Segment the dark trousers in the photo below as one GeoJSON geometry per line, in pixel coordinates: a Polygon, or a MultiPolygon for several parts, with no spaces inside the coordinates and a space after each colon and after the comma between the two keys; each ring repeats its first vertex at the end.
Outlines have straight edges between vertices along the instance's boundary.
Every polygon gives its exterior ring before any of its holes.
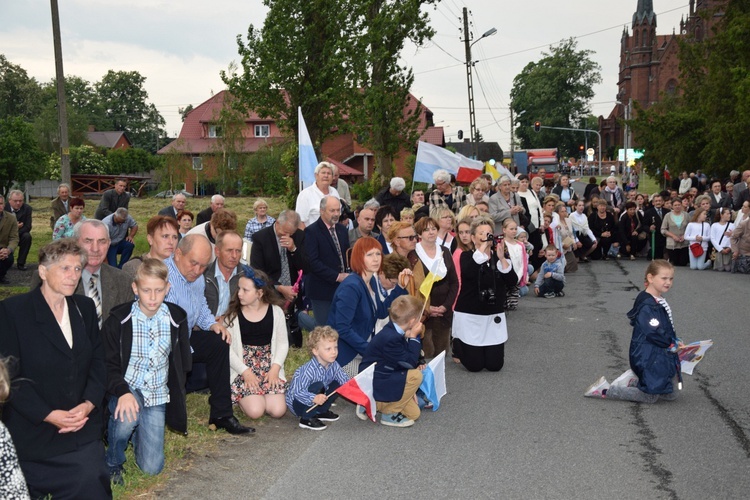
{"type": "Polygon", "coordinates": [[[463,366],[470,372],[478,372],[486,369],[489,371],[500,371],[504,365],[504,343],[495,345],[485,346],[473,346],[465,343],[459,339],[454,338],[453,341],[454,356],[458,356],[463,366]]]}
{"type": "Polygon", "coordinates": [[[108,264],[113,267],[121,268],[130,258],[134,249],[134,244],[126,240],[123,240],[118,243],[110,246],[107,255],[108,264]],[[121,255],[119,265],[117,262],[117,255],[121,255]]]}
{"type": "Polygon", "coordinates": [[[687,266],[689,263],[689,247],[685,247],[677,249],[667,250],[670,262],[675,266],[687,266]]]}
{"type": "Polygon", "coordinates": [[[11,252],[8,257],[6,259],[0,260],[0,279],[5,277],[7,272],[10,267],[12,267],[14,260],[13,254],[11,252]]]}
{"type": "Polygon", "coordinates": [[[43,460],[25,461],[19,461],[22,470],[29,488],[30,497],[34,499],[47,497],[65,499],[87,499],[98,500],[112,497],[110,479],[105,461],[104,446],[102,440],[96,440],[80,446],[77,450],[43,460]]]}
{"type": "Polygon", "coordinates": [[[18,255],[17,262],[19,266],[24,266],[26,263],[27,257],[29,253],[32,241],[32,237],[29,232],[19,233],[18,255]]]}
{"type": "Polygon", "coordinates": [[[545,260],[543,256],[539,258],[539,252],[543,249],[543,244],[541,232],[537,229],[529,234],[529,243],[533,244],[533,249],[532,254],[529,259],[534,268],[538,269],[545,260]]]}
{"type": "Polygon", "coordinates": [[[645,247],[646,243],[646,239],[639,239],[638,236],[629,235],[626,241],[621,242],[621,254],[627,256],[631,255],[635,256],[645,247]],[[630,250],[626,249],[629,245],[630,250]]]}
{"type": "Polygon", "coordinates": [[[552,278],[544,278],[543,282],[539,288],[539,297],[543,297],[547,293],[558,293],[562,291],[564,287],[563,281],[552,278]]]}
{"type": "Polygon", "coordinates": [[[233,416],[229,378],[230,374],[229,365],[229,345],[221,339],[221,335],[210,331],[196,330],[191,332],[190,343],[193,350],[193,361],[206,364],[207,379],[210,392],[209,400],[210,410],[210,419],[229,417],[233,416]]]}
{"type": "Polygon", "coordinates": [[[607,254],[610,248],[611,244],[617,241],[612,237],[606,238],[600,237],[598,241],[598,246],[590,255],[593,260],[607,259],[607,254]]]}
{"type": "Polygon", "coordinates": [[[317,326],[323,326],[327,325],[328,318],[330,309],[332,304],[332,300],[310,299],[312,307],[315,322],[317,326]]]}
{"type": "MultiPolygon", "coordinates": [[[[665,259],[666,238],[657,232],[653,238],[653,248],[649,251],[647,256],[648,260],[657,259],[665,259]]],[[[648,237],[651,238],[651,236],[648,237]]]]}
{"type": "MultiPolygon", "coordinates": [[[[311,409],[313,405],[306,405],[295,399],[293,401],[293,405],[292,409],[294,413],[301,418],[307,420],[328,411],[339,395],[338,394],[331,395],[324,404],[311,409]]],[[[322,382],[314,382],[308,387],[308,391],[315,394],[329,394],[341,385],[334,379],[327,388],[322,382]]]]}

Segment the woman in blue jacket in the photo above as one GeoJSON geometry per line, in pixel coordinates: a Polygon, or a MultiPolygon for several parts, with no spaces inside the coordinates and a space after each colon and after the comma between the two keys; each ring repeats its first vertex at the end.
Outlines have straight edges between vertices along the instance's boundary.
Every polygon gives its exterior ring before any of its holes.
{"type": "Polygon", "coordinates": [[[370,237],[364,237],[357,240],[351,252],[350,265],[353,272],[342,282],[335,292],[328,318],[328,324],[339,333],[338,354],[337,361],[348,375],[353,376],[357,374],[359,361],[364,354],[378,319],[387,317],[390,304],[397,297],[408,293],[405,289],[412,271],[406,268],[399,274],[399,283],[383,301],[380,297],[385,295],[381,288],[378,276],[382,266],[382,247],[378,241],[370,237]]]}
{"type": "Polygon", "coordinates": [[[666,260],[652,260],[646,271],[647,288],[637,296],[634,306],[627,314],[634,329],[630,347],[630,368],[610,385],[603,376],[586,391],[585,396],[649,403],[654,403],[661,399],[674,400],[677,395],[674,391],[673,380],[679,373],[679,361],[676,349],[683,344],[675,334],[671,309],[662,295],[671,288],[674,277],[674,267],[666,260]]]}

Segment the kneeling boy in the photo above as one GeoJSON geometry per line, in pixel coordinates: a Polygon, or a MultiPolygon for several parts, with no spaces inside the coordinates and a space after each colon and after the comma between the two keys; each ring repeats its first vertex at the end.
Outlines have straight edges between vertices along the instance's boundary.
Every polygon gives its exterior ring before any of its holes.
{"type": "Polygon", "coordinates": [[[114,307],[103,326],[107,373],[108,404],[111,415],[109,419],[106,459],[112,481],[116,484],[122,484],[122,466],[125,461],[125,452],[132,435],[137,466],[145,473],[151,475],[159,474],[164,466],[164,424],[187,435],[187,417],[185,395],[186,373],[191,370],[192,365],[186,312],[177,305],[163,301],[169,289],[167,267],[160,259],[147,258],[136,271],[133,288],[137,301],[114,307]]]}
{"type": "Polygon", "coordinates": [[[542,263],[535,284],[535,294],[539,297],[549,298],[562,297],[565,295],[563,291],[565,284],[564,268],[557,249],[554,245],[550,244],[544,249],[546,261],[542,263]]]}
{"type": "Polygon", "coordinates": [[[299,427],[314,430],[323,430],[328,427],[321,421],[335,421],[339,419],[338,415],[329,409],[339,394],[327,395],[349,380],[336,360],[338,353],[338,333],[328,325],[314,328],[310,333],[308,339],[308,346],[312,355],[312,359],[297,369],[293,377],[289,388],[286,393],[286,403],[291,413],[300,418],[299,427]]]}
{"type": "MultiPolygon", "coordinates": [[[[373,389],[378,411],[382,414],[380,422],[384,425],[398,427],[409,427],[420,417],[420,409],[414,397],[422,381],[422,374],[418,368],[421,349],[420,335],[424,329],[420,321],[422,302],[415,297],[406,295],[395,298],[389,310],[390,322],[378,333],[371,340],[360,364],[360,372],[375,362],[373,389]]],[[[357,415],[361,418],[365,415],[358,411],[357,415]]]]}

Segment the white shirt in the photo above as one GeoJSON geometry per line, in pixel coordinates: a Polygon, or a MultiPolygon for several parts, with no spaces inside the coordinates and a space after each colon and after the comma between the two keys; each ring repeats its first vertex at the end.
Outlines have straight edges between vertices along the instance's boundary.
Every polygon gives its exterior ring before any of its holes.
{"type": "Polygon", "coordinates": [[[295,210],[300,216],[301,221],[306,227],[309,226],[318,220],[320,216],[320,204],[322,199],[326,196],[331,196],[340,199],[338,191],[334,187],[329,187],[329,193],[326,195],[318,188],[315,183],[307,188],[303,189],[299,194],[297,198],[295,210]]]}

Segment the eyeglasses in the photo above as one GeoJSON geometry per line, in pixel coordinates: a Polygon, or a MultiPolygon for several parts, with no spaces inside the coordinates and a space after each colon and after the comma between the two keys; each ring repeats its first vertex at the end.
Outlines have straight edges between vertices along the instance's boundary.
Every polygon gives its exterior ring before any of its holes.
{"type": "Polygon", "coordinates": [[[410,235],[408,236],[398,236],[397,239],[407,239],[411,241],[413,241],[417,239],[419,237],[416,235],[410,235]]]}

